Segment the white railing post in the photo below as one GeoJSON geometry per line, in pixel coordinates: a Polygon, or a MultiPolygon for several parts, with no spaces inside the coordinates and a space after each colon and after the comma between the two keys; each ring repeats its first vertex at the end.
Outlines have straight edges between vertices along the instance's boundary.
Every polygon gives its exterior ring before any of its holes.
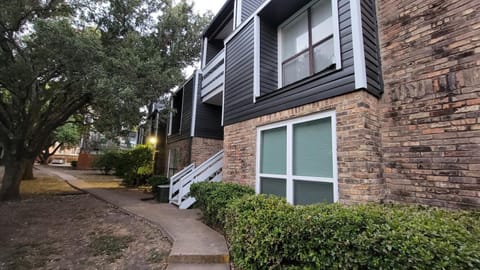
{"type": "Polygon", "coordinates": [[[195,183],[208,181],[215,182],[221,181],[223,164],[223,150],[214,155],[206,161],[196,167],[192,164],[173,176],[171,179],[170,188],[170,203],[178,205],[180,209],[185,209],[191,206],[195,201],[194,197],[189,196],[190,188],[191,184],[195,183]]]}

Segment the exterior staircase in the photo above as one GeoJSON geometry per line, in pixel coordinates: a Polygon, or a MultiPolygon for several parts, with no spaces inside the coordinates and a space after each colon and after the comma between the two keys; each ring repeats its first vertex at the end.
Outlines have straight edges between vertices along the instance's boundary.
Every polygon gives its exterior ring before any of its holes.
{"type": "Polygon", "coordinates": [[[187,209],[197,200],[189,195],[191,184],[199,182],[218,182],[222,180],[223,159],[224,155],[222,150],[211,157],[196,168],[194,163],[189,165],[171,177],[170,182],[170,189],[169,200],[171,204],[175,204],[181,209],[187,209]]]}

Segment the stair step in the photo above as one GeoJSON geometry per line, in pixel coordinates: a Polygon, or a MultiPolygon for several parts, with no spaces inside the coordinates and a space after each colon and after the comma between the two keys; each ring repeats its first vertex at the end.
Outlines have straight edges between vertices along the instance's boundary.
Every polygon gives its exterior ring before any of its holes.
{"type": "Polygon", "coordinates": [[[229,264],[170,264],[167,266],[167,270],[230,270],[230,268],[229,264]]]}
{"type": "Polygon", "coordinates": [[[168,263],[171,264],[224,264],[229,263],[229,255],[227,254],[214,254],[204,255],[190,254],[192,255],[184,254],[170,254],[168,258],[168,263]]]}

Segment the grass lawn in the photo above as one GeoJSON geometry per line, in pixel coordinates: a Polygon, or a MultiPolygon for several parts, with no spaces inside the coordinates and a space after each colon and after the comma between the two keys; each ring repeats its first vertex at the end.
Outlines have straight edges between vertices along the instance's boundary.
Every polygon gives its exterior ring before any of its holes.
{"type": "Polygon", "coordinates": [[[21,182],[20,191],[22,197],[30,197],[36,195],[51,195],[72,194],[83,193],[73,188],[64,181],[54,177],[48,176],[42,176],[32,180],[24,180],[21,182]]]}

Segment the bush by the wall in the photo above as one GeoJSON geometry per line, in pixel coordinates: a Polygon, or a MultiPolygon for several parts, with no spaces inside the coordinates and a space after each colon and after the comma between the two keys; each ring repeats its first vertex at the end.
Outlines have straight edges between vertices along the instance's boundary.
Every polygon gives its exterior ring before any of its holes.
{"type": "Polygon", "coordinates": [[[124,183],[127,185],[137,185],[144,184],[148,178],[153,172],[153,160],[152,162],[153,149],[145,145],[139,145],[131,150],[124,152],[121,158],[121,166],[115,170],[120,170],[123,175],[124,183]]]}
{"type": "Polygon", "coordinates": [[[244,197],[229,204],[225,214],[226,218],[225,231],[229,242],[234,264],[243,270],[254,269],[480,269],[480,214],[476,212],[455,212],[430,208],[399,206],[367,205],[347,206],[336,204],[300,207],[290,205],[283,199],[261,195],[244,197]]]}
{"type": "Polygon", "coordinates": [[[93,162],[94,169],[95,168],[96,168],[100,170],[105,174],[109,174],[114,168],[118,167],[118,163],[121,156],[121,152],[112,150],[111,151],[107,151],[101,154],[96,156],[93,162]]]}
{"type": "Polygon", "coordinates": [[[153,148],[143,145],[139,145],[133,149],[125,151],[118,151],[114,150],[105,152],[94,159],[94,167],[101,169],[103,173],[107,174],[114,170],[116,176],[121,177],[126,185],[133,185],[144,184],[147,178],[152,175],[153,169],[153,163],[152,158],[153,152],[153,148]]]}
{"type": "Polygon", "coordinates": [[[205,222],[210,225],[214,226],[218,228],[222,228],[225,220],[225,211],[227,204],[235,199],[240,198],[248,194],[254,194],[254,190],[248,187],[242,185],[230,183],[211,183],[204,182],[200,183],[194,183],[190,188],[190,194],[197,200],[197,205],[202,211],[205,222]]]}

